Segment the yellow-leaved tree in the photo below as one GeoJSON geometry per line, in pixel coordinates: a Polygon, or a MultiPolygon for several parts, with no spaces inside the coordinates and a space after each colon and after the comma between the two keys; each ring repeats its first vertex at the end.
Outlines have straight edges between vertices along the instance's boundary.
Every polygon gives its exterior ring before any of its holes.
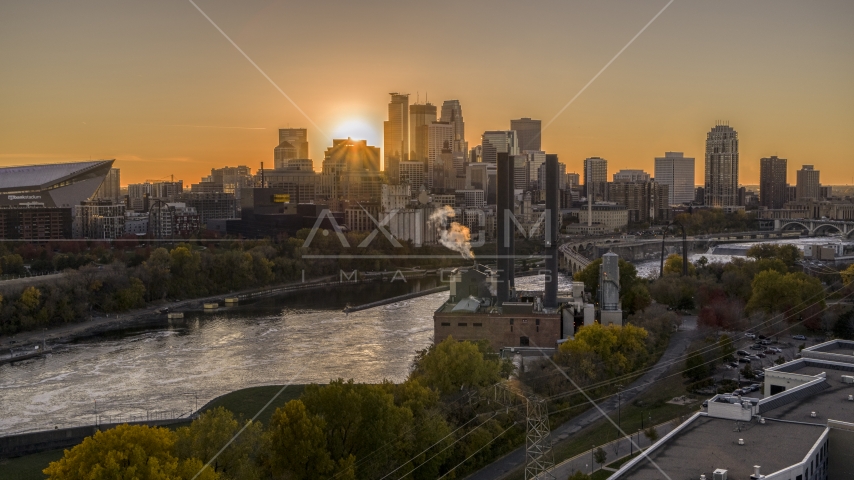
{"type": "Polygon", "coordinates": [[[65,451],[63,458],[50,464],[43,472],[52,480],[91,480],[114,479],[157,480],[192,480],[194,476],[198,480],[216,480],[220,477],[210,468],[204,468],[201,460],[194,458],[181,460],[173,454],[176,433],[164,428],[135,425],[120,425],[115,428],[98,432],[70,450],[65,451]]]}

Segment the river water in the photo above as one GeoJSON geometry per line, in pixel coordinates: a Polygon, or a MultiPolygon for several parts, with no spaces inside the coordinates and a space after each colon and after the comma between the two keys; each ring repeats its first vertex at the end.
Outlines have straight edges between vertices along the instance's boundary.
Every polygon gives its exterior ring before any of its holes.
{"type": "MultiPolygon", "coordinates": [[[[0,367],[0,435],[28,431],[94,424],[97,413],[102,423],[184,414],[222,394],[250,386],[293,383],[326,383],[333,378],[353,378],[358,382],[403,381],[407,376],[415,352],[432,344],[432,314],[447,298],[447,291],[348,314],[341,312],[346,304],[360,304],[437,286],[437,279],[424,279],[403,284],[378,284],[264,299],[255,303],[210,313],[188,314],[184,320],[168,323],[161,318],[146,327],[137,327],[61,345],[48,356],[0,367]]],[[[542,288],[542,277],[527,277],[516,280],[520,288],[542,288]]]]}
{"type": "MultiPolygon", "coordinates": [[[[48,356],[0,367],[0,434],[94,424],[97,414],[102,422],[118,421],[184,414],[224,393],[251,386],[292,383],[325,383],[338,377],[362,382],[401,381],[407,376],[414,354],[432,343],[432,314],[447,298],[446,291],[346,315],[341,310],[348,304],[356,305],[437,286],[437,279],[419,279],[406,283],[376,284],[326,291],[302,292],[209,313],[188,314],[186,319],[169,323],[159,317],[146,326],[140,326],[60,345],[48,356]]],[[[543,277],[524,277],[517,279],[517,287],[525,289],[542,288],[543,277]]],[[[658,261],[638,263],[639,274],[646,276],[657,272],[658,261]]],[[[802,245],[840,241],[825,238],[781,241],[802,245]]],[[[730,261],[733,255],[706,254],[710,261],[730,261]]],[[[726,248],[749,248],[750,244],[729,244],[726,248]]],[[[568,279],[561,278],[561,288],[569,288],[568,279]]],[[[696,254],[690,257],[694,262],[704,255],[696,254]]]]}

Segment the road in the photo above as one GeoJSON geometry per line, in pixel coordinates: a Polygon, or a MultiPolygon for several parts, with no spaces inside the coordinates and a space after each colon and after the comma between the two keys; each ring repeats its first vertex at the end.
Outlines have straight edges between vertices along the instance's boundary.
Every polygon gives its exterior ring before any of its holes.
{"type": "MultiPolygon", "coordinates": [[[[625,389],[621,397],[623,403],[629,403],[640,394],[648,389],[658,380],[665,376],[670,367],[670,363],[685,354],[695,332],[691,330],[680,330],[671,337],[671,341],[664,353],[655,366],[625,389]]],[[[616,395],[597,405],[599,409],[592,407],[586,411],[553,430],[551,434],[553,438],[566,438],[580,431],[603,417],[600,408],[607,415],[617,410],[618,400],[616,395]]],[[[493,480],[501,478],[508,473],[524,465],[525,459],[525,447],[520,447],[498,460],[467,477],[468,480],[493,480]]]]}

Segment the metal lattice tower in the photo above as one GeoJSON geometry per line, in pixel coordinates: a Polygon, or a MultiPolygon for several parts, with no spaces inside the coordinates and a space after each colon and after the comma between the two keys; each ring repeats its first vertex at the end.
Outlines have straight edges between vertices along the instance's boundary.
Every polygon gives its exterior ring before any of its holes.
{"type": "Polygon", "coordinates": [[[549,479],[554,479],[553,475],[548,471],[554,467],[554,459],[549,436],[550,430],[548,419],[547,402],[541,398],[533,395],[527,398],[527,419],[525,480],[531,480],[536,479],[540,480],[549,479]]]}

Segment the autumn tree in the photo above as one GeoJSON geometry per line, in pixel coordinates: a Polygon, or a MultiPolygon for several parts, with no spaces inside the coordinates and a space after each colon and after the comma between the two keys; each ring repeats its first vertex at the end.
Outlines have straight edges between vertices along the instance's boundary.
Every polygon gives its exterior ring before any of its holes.
{"type": "Polygon", "coordinates": [[[176,432],[177,436],[175,450],[179,458],[200,458],[206,461],[217,456],[210,467],[214,472],[223,473],[232,478],[250,478],[258,476],[258,451],[261,445],[262,425],[256,421],[247,426],[240,435],[236,436],[241,426],[230,411],[221,406],[203,413],[187,427],[179,428],[176,432]]]}
{"type": "MultiPolygon", "coordinates": [[[[664,275],[682,275],[683,257],[678,254],[671,254],[666,258],[663,271],[664,275]]],[[[690,261],[688,264],[688,275],[692,276],[696,276],[696,267],[690,261]]]]}
{"type": "Polygon", "coordinates": [[[769,315],[776,313],[784,313],[789,321],[804,319],[804,325],[815,330],[820,322],[820,312],[824,309],[825,291],[819,280],[799,272],[783,274],[774,270],[767,270],[757,274],[752,283],[752,295],[746,306],[747,313],[759,312],[769,315]]]}
{"type": "Polygon", "coordinates": [[[336,467],[327,448],[326,422],[320,416],[309,413],[301,400],[291,400],[284,406],[276,410],[271,418],[266,437],[269,448],[269,458],[268,465],[271,472],[275,477],[294,478],[321,478],[329,474],[336,467]]]}
{"type": "Polygon", "coordinates": [[[189,480],[195,478],[203,480],[214,480],[220,477],[209,468],[203,469],[203,462],[197,458],[179,459],[174,453],[175,433],[165,428],[136,425],[120,425],[115,428],[98,432],[70,450],[66,450],[64,456],[59,460],[50,464],[43,472],[52,480],[126,479],[153,480],[189,480]]]}
{"type": "Polygon", "coordinates": [[[496,357],[486,358],[488,353],[481,350],[476,343],[465,341],[457,341],[452,337],[448,337],[440,343],[418,353],[413,364],[413,370],[410,377],[437,391],[443,396],[459,390],[463,387],[471,388],[488,386],[498,382],[502,377],[502,362],[496,357]]]}

